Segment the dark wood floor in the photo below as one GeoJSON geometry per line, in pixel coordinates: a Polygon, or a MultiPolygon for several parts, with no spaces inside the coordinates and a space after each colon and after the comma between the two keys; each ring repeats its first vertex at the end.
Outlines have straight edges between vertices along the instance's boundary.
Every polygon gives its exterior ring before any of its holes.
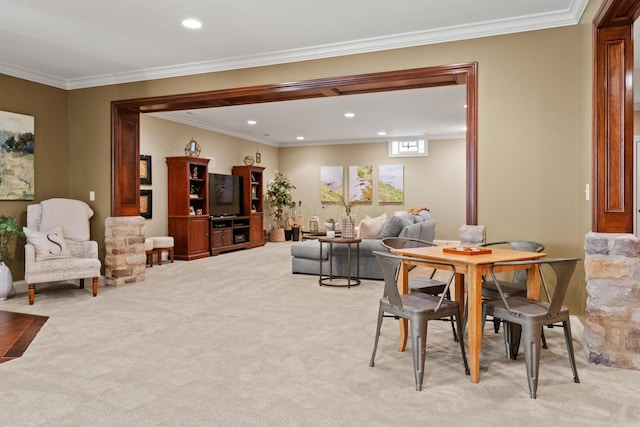
{"type": "Polygon", "coordinates": [[[0,311],[0,363],[8,361],[21,356],[26,350],[39,331],[43,324],[47,321],[48,317],[3,311],[0,311]]]}

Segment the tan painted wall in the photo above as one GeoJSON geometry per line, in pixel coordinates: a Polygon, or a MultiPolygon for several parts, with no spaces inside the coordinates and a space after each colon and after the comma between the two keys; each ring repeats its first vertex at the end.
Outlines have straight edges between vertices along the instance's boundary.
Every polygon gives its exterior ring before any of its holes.
{"type": "Polygon", "coordinates": [[[195,139],[201,147],[201,157],[211,158],[209,169],[210,173],[231,174],[231,170],[234,165],[242,165],[245,156],[250,155],[254,157],[257,150],[261,153],[261,162],[260,166],[265,167],[265,177],[272,177],[277,164],[278,152],[277,148],[181,124],[147,115],[141,115],[140,153],[152,156],[152,185],[140,187],[153,190],[153,217],[145,221],[145,236],[167,235],[168,231],[167,216],[167,170],[165,158],[169,156],[184,156],[184,148],[191,138],[195,139]]]}
{"type": "MultiPolygon", "coordinates": [[[[293,192],[294,200],[302,202],[299,213],[305,216],[305,226],[312,215],[318,215],[322,221],[330,217],[340,218],[345,209],[338,205],[322,205],[320,201],[320,166],[345,166],[345,183],[348,178],[347,170],[350,165],[366,164],[374,166],[374,200],[371,205],[355,205],[353,212],[358,222],[364,215],[377,216],[385,212],[390,216],[396,211],[418,206],[427,206],[438,220],[437,239],[457,239],[458,228],[465,222],[465,140],[434,140],[429,142],[429,156],[417,158],[387,158],[387,144],[357,144],[314,147],[276,148],[142,114],[140,139],[141,143],[141,154],[152,155],[152,185],[140,187],[153,190],[153,217],[146,221],[146,236],[167,234],[167,174],[165,157],[183,155],[185,145],[192,137],[200,144],[202,152],[201,157],[213,157],[215,166],[211,172],[229,174],[233,165],[241,164],[245,155],[255,155],[256,150],[260,150],[267,183],[272,178],[276,169],[283,170],[296,186],[293,192]],[[378,204],[377,187],[378,167],[382,164],[404,164],[405,204],[378,204]]],[[[265,217],[265,228],[269,227],[272,221],[265,217]]]]}
{"type": "MultiPolygon", "coordinates": [[[[64,114],[59,111],[65,96],[59,91],[23,82],[7,78],[0,79],[0,92],[14,94],[10,101],[3,95],[0,108],[36,114],[37,140],[57,145],[50,153],[53,158],[37,152],[36,194],[38,198],[50,197],[56,188],[69,196],[86,200],[91,189],[97,194],[92,234],[102,241],[104,219],[110,215],[110,101],[117,100],[346,75],[475,61],[479,62],[478,221],[486,226],[488,240],[515,238],[538,240],[545,243],[551,255],[583,256],[584,236],[590,228],[590,203],[584,199],[584,185],[591,181],[591,21],[601,1],[595,0],[590,3],[580,25],[571,27],[373,53],[265,67],[70,91],[68,95],[68,146],[65,142],[64,114]],[[67,183],[58,183],[57,177],[66,175],[59,164],[66,168],[67,183]],[[38,122],[51,124],[38,132],[38,122]]],[[[578,269],[569,297],[569,307],[579,312],[584,312],[585,297],[583,271],[578,269]]],[[[0,202],[0,209],[21,210],[8,202],[0,202]]],[[[283,163],[288,155],[283,149],[283,163]]]]}
{"type": "MultiPolygon", "coordinates": [[[[17,217],[22,225],[26,225],[26,208],[28,204],[54,197],[67,197],[69,189],[70,170],[72,166],[70,162],[70,148],[68,132],[67,95],[65,91],[47,86],[33,83],[0,74],[0,110],[34,116],[35,120],[35,201],[0,201],[0,215],[9,215],[17,217]]],[[[24,275],[24,240],[20,239],[17,244],[14,259],[8,263],[12,271],[14,279],[21,279],[24,275]]]]}
{"type": "Polygon", "coordinates": [[[429,142],[429,156],[414,158],[388,158],[386,143],[357,144],[310,147],[281,148],[279,152],[279,169],[287,174],[297,188],[292,192],[295,201],[303,201],[300,211],[305,217],[305,225],[312,214],[319,216],[321,223],[328,218],[340,218],[345,211],[343,205],[322,205],[320,198],[320,166],[344,166],[344,185],[347,186],[349,166],[364,165],[373,165],[374,183],[374,201],[369,205],[356,205],[352,211],[358,221],[366,215],[374,217],[386,212],[390,217],[396,211],[421,206],[428,207],[437,221],[436,238],[454,240],[458,235],[458,229],[465,221],[465,140],[435,140],[429,142]],[[405,203],[384,205],[378,202],[378,166],[385,165],[400,164],[404,165],[404,181],[405,203]]]}

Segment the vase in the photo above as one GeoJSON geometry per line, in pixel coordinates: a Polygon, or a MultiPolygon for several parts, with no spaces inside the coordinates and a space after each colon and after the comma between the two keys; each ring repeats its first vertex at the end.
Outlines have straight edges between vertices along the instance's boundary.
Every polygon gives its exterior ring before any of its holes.
{"type": "Polygon", "coordinates": [[[349,213],[347,213],[343,216],[342,221],[342,237],[345,238],[353,238],[355,233],[354,234],[355,226],[355,220],[353,216],[349,213]]]}
{"type": "Polygon", "coordinates": [[[3,301],[7,299],[9,295],[13,292],[14,288],[13,287],[13,282],[12,275],[10,269],[6,266],[4,262],[0,262],[0,301],[3,301]]]}

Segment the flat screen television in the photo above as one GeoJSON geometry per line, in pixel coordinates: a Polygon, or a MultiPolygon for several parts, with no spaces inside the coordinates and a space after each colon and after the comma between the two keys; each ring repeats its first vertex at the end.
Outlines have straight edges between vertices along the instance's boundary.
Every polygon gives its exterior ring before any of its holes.
{"type": "Polygon", "coordinates": [[[243,214],[242,197],[242,177],[232,175],[228,175],[209,173],[209,215],[217,217],[239,215],[243,214]]]}

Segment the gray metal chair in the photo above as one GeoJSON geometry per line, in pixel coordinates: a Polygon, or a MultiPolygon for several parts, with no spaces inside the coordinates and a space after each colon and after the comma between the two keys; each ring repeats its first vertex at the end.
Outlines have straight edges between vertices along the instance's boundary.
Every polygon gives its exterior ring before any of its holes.
{"type": "Polygon", "coordinates": [[[567,292],[570,280],[577,263],[578,259],[574,258],[561,258],[557,259],[544,259],[532,261],[506,262],[492,264],[490,268],[490,275],[501,297],[497,300],[487,301],[483,303],[487,313],[506,322],[505,327],[509,329],[509,333],[505,336],[513,337],[522,335],[524,343],[525,362],[531,398],[536,398],[538,378],[542,329],[544,326],[561,322],[564,328],[567,350],[575,382],[579,383],[578,375],[575,360],[568,309],[562,305],[567,292]],[[494,268],[498,266],[507,266],[530,265],[535,263],[539,267],[546,264],[554,271],[556,278],[556,286],[549,303],[527,299],[526,297],[516,296],[509,297],[503,292],[501,282],[495,277],[494,268]]]}
{"type": "MultiPolygon", "coordinates": [[[[384,294],[380,301],[374,346],[369,367],[373,367],[379,339],[382,321],[386,313],[408,320],[412,350],[416,386],[416,390],[420,392],[423,383],[428,321],[445,317],[454,316],[460,330],[461,326],[461,316],[459,304],[444,297],[444,291],[439,297],[432,295],[420,293],[400,294],[397,287],[397,279],[403,259],[418,263],[425,261],[422,260],[375,251],[374,253],[384,275],[384,294]]],[[[430,264],[440,264],[444,268],[450,269],[450,276],[444,287],[447,291],[455,274],[455,267],[451,264],[440,262],[429,261],[430,264]]],[[[470,374],[463,340],[461,336],[459,342],[466,375],[470,374]]]]}
{"type": "MultiPolygon", "coordinates": [[[[508,297],[515,296],[527,297],[527,274],[526,270],[518,270],[513,273],[511,281],[504,280],[500,280],[503,293],[508,297]]],[[[545,246],[538,242],[522,240],[511,240],[509,241],[502,241],[486,243],[480,246],[505,246],[515,250],[533,252],[544,252],[545,246]]],[[[482,287],[482,297],[486,300],[492,300],[499,299],[500,295],[495,284],[491,281],[483,280],[482,287]]],[[[517,358],[519,343],[514,340],[513,347],[506,347],[507,356],[514,360],[517,358]]],[[[500,326],[500,319],[493,318],[494,332],[498,334],[500,326]]],[[[544,279],[541,279],[543,284],[544,289],[548,299],[548,291],[544,279]]],[[[543,333],[542,338],[543,348],[547,348],[546,341],[543,333]]]]}
{"type": "MultiPolygon", "coordinates": [[[[502,291],[511,296],[526,296],[527,292],[527,275],[526,270],[518,270],[513,273],[512,281],[499,281],[502,286],[502,291]]],[[[492,242],[481,245],[482,247],[503,245],[519,251],[538,252],[544,252],[545,246],[538,242],[519,240],[513,240],[511,241],[492,242]]],[[[500,297],[495,284],[491,281],[483,281],[482,288],[482,294],[483,298],[496,299],[500,297]]],[[[493,327],[497,333],[499,327],[499,323],[493,327]]],[[[545,286],[545,290],[548,296],[548,291],[545,286]]]]}
{"type": "MultiPolygon", "coordinates": [[[[445,290],[447,283],[441,280],[434,279],[437,269],[434,268],[429,277],[414,275],[409,277],[407,285],[410,293],[419,292],[431,295],[441,295],[445,290]]],[[[389,237],[381,240],[381,245],[388,250],[395,249],[436,246],[434,243],[428,241],[415,238],[401,237],[389,237]]],[[[458,335],[456,331],[454,318],[450,316],[450,321],[454,340],[458,342],[458,335]]],[[[448,289],[444,296],[450,300],[450,292],[448,289]]]]}

